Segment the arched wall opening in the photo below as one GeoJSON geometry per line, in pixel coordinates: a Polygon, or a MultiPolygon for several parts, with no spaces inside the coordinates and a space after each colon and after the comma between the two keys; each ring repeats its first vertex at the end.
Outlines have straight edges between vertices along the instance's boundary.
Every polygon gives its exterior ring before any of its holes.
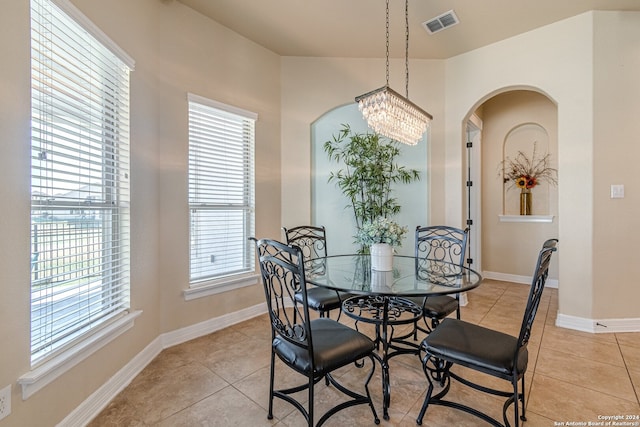
{"type": "MultiPolygon", "coordinates": [[[[464,211],[471,223],[476,229],[471,240],[471,256],[476,262],[473,267],[481,270],[486,278],[530,284],[534,262],[542,242],[548,238],[557,237],[560,218],[558,208],[558,187],[544,182],[532,189],[533,201],[533,215],[523,216],[519,214],[519,188],[503,182],[502,167],[505,158],[514,158],[520,150],[531,158],[535,145],[537,158],[549,152],[549,166],[556,169],[558,165],[558,106],[545,92],[529,87],[510,87],[495,91],[484,97],[471,108],[462,123],[463,149],[468,155],[463,156],[464,211]],[[477,127],[477,121],[481,122],[479,135],[474,136],[469,127],[477,127]],[[466,186],[469,172],[473,181],[472,186],[466,186]],[[473,138],[473,148],[467,148],[469,137],[473,138]]],[[[553,263],[548,286],[558,286],[558,263],[553,263]]]]}
{"type": "MultiPolygon", "coordinates": [[[[354,216],[348,200],[334,182],[328,182],[330,174],[345,166],[329,160],[323,144],[337,135],[344,124],[348,124],[353,132],[360,133],[371,132],[358,109],[357,104],[351,103],[330,109],[311,124],[311,163],[310,168],[311,178],[311,220],[314,225],[325,225],[327,236],[327,248],[330,255],[356,253],[360,246],[354,243],[356,228],[354,216]]],[[[428,132],[416,146],[399,145],[401,153],[397,160],[399,164],[411,169],[417,169],[420,174],[420,180],[409,184],[400,184],[393,187],[393,195],[401,206],[401,211],[394,219],[401,225],[409,229],[401,247],[396,248],[397,252],[403,255],[412,255],[414,251],[413,247],[414,231],[417,226],[429,224],[428,205],[429,195],[428,168],[428,132]]]]}

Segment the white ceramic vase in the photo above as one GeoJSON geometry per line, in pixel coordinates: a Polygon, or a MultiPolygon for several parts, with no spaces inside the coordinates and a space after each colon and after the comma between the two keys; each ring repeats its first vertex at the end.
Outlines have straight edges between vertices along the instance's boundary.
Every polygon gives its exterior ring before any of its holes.
{"type": "Polygon", "coordinates": [[[371,245],[370,250],[371,262],[371,266],[372,270],[381,271],[391,271],[393,268],[393,247],[386,243],[376,243],[371,245]]]}
{"type": "Polygon", "coordinates": [[[392,288],[393,284],[393,271],[385,271],[371,270],[371,290],[375,292],[388,292],[392,288]]]}

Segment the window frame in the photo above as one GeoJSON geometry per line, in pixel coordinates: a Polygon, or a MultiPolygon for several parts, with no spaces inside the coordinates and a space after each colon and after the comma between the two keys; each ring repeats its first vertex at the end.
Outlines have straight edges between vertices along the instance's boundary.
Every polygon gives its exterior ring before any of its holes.
{"type": "MultiPolygon", "coordinates": [[[[61,26],[55,27],[59,31],[50,37],[72,38],[80,31],[87,42],[91,38],[91,42],[102,47],[121,69],[117,72],[126,74],[124,92],[116,90],[118,98],[124,93],[125,122],[123,127],[117,129],[118,136],[107,135],[109,126],[101,128],[103,154],[99,156],[104,164],[96,169],[102,170],[102,184],[97,186],[103,194],[103,200],[94,202],[93,198],[85,205],[78,203],[81,185],[76,186],[76,196],[70,196],[65,200],[51,196],[51,200],[32,196],[31,208],[32,215],[30,231],[33,230],[33,211],[48,208],[63,215],[68,219],[82,210],[109,211],[117,212],[116,218],[103,222],[109,225],[99,228],[103,238],[118,228],[117,234],[114,238],[117,242],[117,249],[122,252],[109,257],[109,262],[113,262],[119,266],[114,268],[124,277],[118,283],[118,290],[124,293],[121,297],[117,297],[118,303],[116,308],[111,307],[106,315],[96,322],[89,320],[81,325],[69,339],[56,339],[47,351],[35,352],[32,338],[32,370],[21,376],[18,382],[22,387],[24,400],[88,357],[102,347],[133,326],[133,322],[142,312],[130,310],[129,296],[129,262],[130,236],[128,230],[130,224],[129,215],[129,98],[131,84],[129,75],[136,65],[133,60],[68,0],[32,0],[31,7],[32,18],[31,31],[33,38],[45,23],[38,21],[36,10],[49,14],[53,11],[60,16],[60,22],[68,27],[61,26]],[[113,145],[123,157],[116,157],[116,152],[107,148],[113,145]],[[124,141],[127,148],[120,152],[120,141],[124,141]],[[112,175],[115,165],[119,173],[117,179],[112,175]],[[112,180],[114,184],[105,185],[106,180],[112,180]],[[106,193],[117,191],[118,195],[106,193]]],[[[50,152],[58,158],[62,157],[61,150],[65,150],[75,144],[79,150],[94,150],[97,143],[87,144],[79,137],[68,145],[61,143],[59,131],[50,131],[45,137],[59,147],[50,152]]],[[[42,102],[42,95],[35,92],[42,90],[49,90],[44,83],[40,82],[37,90],[32,88],[32,108],[60,108],[59,97],[52,96],[56,101],[46,100],[42,102]]],[[[43,110],[32,111],[32,150],[37,150],[38,145],[34,145],[33,139],[38,132],[35,123],[39,123],[45,126],[49,123],[53,129],[61,120],[40,114],[43,110]]],[[[84,67],[90,62],[85,58],[79,58],[69,53],[62,55],[57,51],[50,57],[60,59],[74,59],[84,67]]],[[[34,75],[48,68],[32,64],[31,79],[34,86],[34,75]]],[[[100,249],[100,257],[91,254],[91,259],[103,265],[104,250],[100,249]]],[[[108,114],[105,107],[101,118],[106,124],[108,114]]],[[[46,76],[62,78],[64,73],[52,73],[46,76]]],[[[32,62],[41,57],[32,51],[32,62]]],[[[112,295],[105,295],[103,301],[112,301],[112,295]]],[[[86,236],[79,232],[69,231],[74,236],[86,236]]],[[[37,187],[42,184],[42,178],[36,178],[37,187]]],[[[99,89],[98,96],[92,100],[103,99],[99,89]]],[[[34,174],[34,164],[31,168],[32,181],[34,174]]],[[[33,302],[30,300],[30,308],[33,314],[33,302]]],[[[111,252],[114,247],[109,245],[107,252],[111,252]]],[[[58,169],[58,173],[61,169],[58,163],[54,163],[58,169]]],[[[74,116],[86,119],[83,114],[74,116]]],[[[36,162],[44,160],[35,156],[36,162]]],[[[79,247],[86,247],[84,240],[79,247]]],[[[42,167],[40,171],[46,171],[48,167],[42,167]]],[[[90,92],[83,93],[88,99],[90,92]]],[[[31,264],[33,269],[34,259],[33,254],[31,264]]],[[[40,130],[40,137],[46,133],[40,130]]],[[[76,289],[80,286],[76,285],[70,289],[76,289]]],[[[36,167],[43,166],[41,161],[36,167]]],[[[36,43],[32,46],[39,46],[40,42],[36,43]]],[[[32,273],[32,282],[36,276],[32,273]]],[[[71,125],[68,130],[73,130],[71,125]]],[[[31,321],[33,327],[33,315],[31,321]]]]}
{"type": "Polygon", "coordinates": [[[189,209],[189,289],[184,291],[184,298],[188,300],[255,284],[258,277],[255,273],[254,251],[248,237],[253,236],[255,228],[255,128],[258,114],[190,93],[188,93],[189,131],[188,205],[189,209]],[[194,212],[206,211],[214,212],[242,210],[244,219],[242,230],[231,240],[236,243],[229,246],[240,252],[242,258],[237,269],[230,268],[220,272],[196,276],[194,272],[195,257],[194,232],[198,227],[194,225],[194,212]],[[236,162],[225,168],[229,171],[215,183],[220,188],[235,188],[224,197],[213,194],[216,190],[207,190],[202,186],[198,187],[197,180],[210,180],[215,172],[214,163],[224,160],[226,166],[230,158],[236,162]],[[227,130],[234,129],[235,133],[226,139],[213,127],[229,121],[233,123],[227,130]],[[211,153],[227,142],[238,150],[231,154],[211,153]],[[208,144],[207,160],[211,163],[203,165],[199,160],[204,158],[202,146],[208,144]],[[242,169],[243,177],[239,178],[237,171],[242,169]],[[242,180],[242,190],[236,188],[242,180]],[[208,117],[199,116],[204,112],[208,117]]]}

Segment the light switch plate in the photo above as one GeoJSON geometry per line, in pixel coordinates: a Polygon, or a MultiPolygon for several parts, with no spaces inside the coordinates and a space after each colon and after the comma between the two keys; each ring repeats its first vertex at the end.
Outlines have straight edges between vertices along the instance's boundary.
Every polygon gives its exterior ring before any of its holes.
{"type": "Polygon", "coordinates": [[[624,185],[619,184],[621,185],[611,185],[611,198],[624,198],[624,185]]]}

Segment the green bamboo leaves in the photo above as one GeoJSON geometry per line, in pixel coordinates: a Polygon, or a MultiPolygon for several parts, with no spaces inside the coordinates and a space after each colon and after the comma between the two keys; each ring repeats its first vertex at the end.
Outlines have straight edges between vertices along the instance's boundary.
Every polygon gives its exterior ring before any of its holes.
{"type": "Polygon", "coordinates": [[[330,173],[329,182],[334,182],[351,203],[346,207],[351,207],[354,213],[357,229],[361,228],[364,222],[372,222],[378,218],[389,218],[399,213],[401,208],[393,194],[392,184],[406,184],[420,180],[419,170],[409,169],[397,163],[397,158],[400,154],[398,143],[374,133],[356,133],[352,131],[349,125],[343,124],[341,130],[329,141],[325,142],[324,149],[331,160],[343,165],[341,169],[330,173]]]}

